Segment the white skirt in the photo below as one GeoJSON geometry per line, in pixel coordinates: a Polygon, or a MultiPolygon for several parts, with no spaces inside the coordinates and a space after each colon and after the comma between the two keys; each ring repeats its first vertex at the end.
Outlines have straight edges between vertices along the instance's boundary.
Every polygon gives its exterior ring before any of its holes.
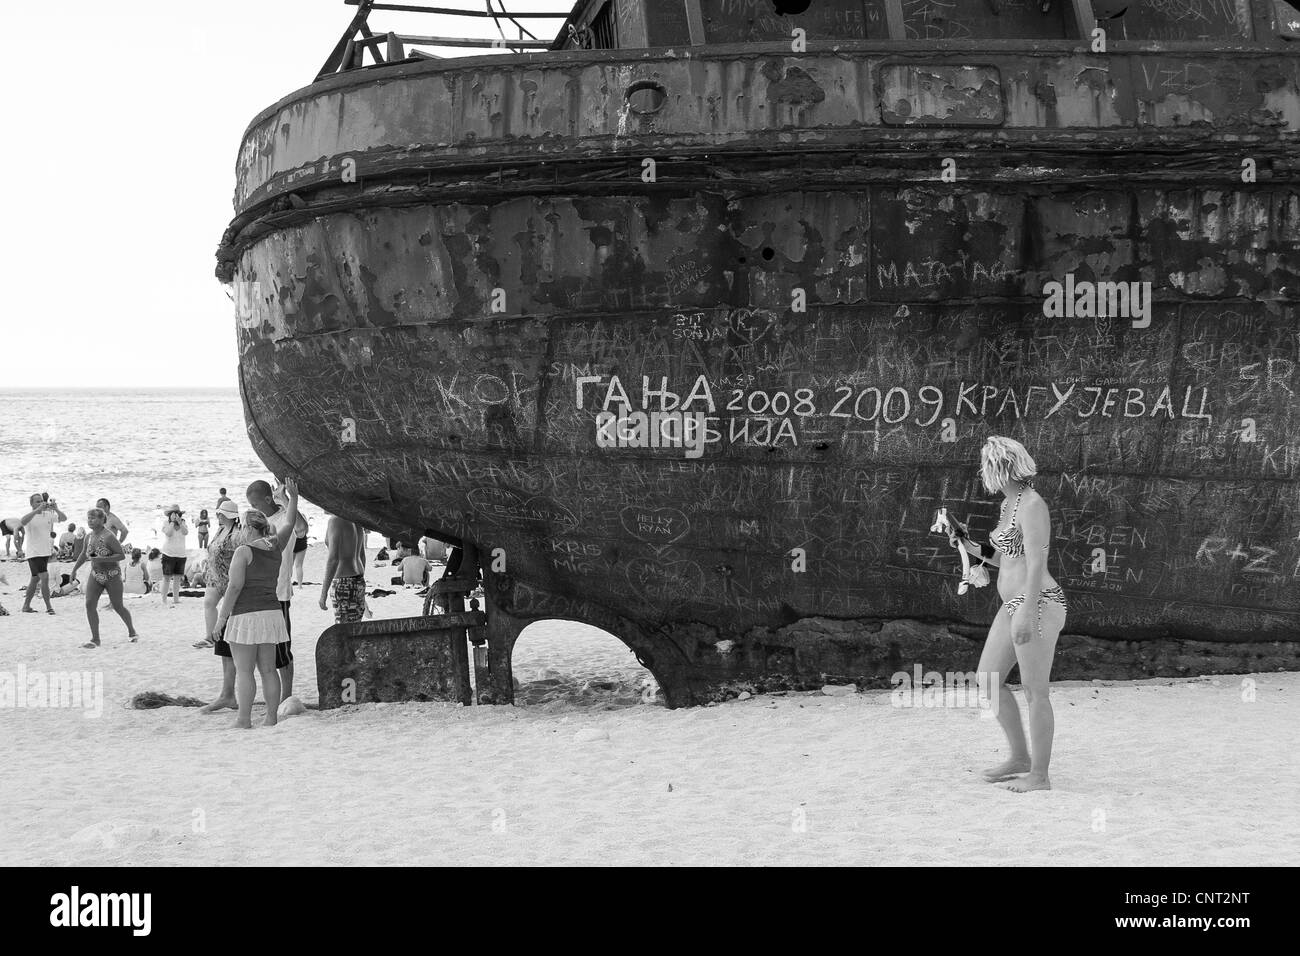
{"type": "Polygon", "coordinates": [[[233,615],[228,619],[223,636],[224,640],[231,644],[255,645],[262,644],[276,644],[288,641],[289,637],[282,611],[278,609],[249,612],[233,615]]]}

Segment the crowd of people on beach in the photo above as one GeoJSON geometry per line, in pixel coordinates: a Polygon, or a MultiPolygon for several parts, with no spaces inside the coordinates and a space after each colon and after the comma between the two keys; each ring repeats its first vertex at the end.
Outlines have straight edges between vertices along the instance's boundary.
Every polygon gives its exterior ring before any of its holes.
{"type": "MultiPolygon", "coordinates": [[[[127,628],[128,643],[139,639],[124,594],[159,594],[164,606],[177,607],[182,596],[201,596],[204,601],[204,634],[193,647],[212,650],[221,660],[221,690],[216,700],[200,709],[204,714],[235,708],[238,726],[249,727],[258,676],[267,706],[266,726],[276,724],[281,705],[293,696],[294,673],[290,608],[295,587],[302,587],[309,526],[299,511],[297,481],[289,476],[279,488],[259,479],[246,488],[247,509],[241,509],[221,487],[213,507],[200,510],[192,528],[180,504],[164,506],[158,548],[128,547],[129,527],[102,497],[86,513],[84,526],[71,521],[49,493],[32,494],[26,515],[0,520],[6,559],[26,560],[30,576],[20,613],[40,613],[31,605],[39,592],[47,614],[55,614],[52,598],[83,594],[90,638],[82,647],[90,650],[101,646],[99,608],[103,596],[127,628]],[[51,561],[73,561],[72,569],[50,582],[51,561]],[[186,544],[193,529],[202,557],[192,557],[186,544]],[[78,571],[89,564],[83,588],[78,571]]],[[[367,528],[343,518],[331,515],[325,528],[326,560],[318,604],[325,611],[332,596],[336,623],[353,623],[369,616],[365,575],[367,528]]],[[[381,548],[375,562],[401,567],[392,584],[428,588],[431,563],[440,560],[453,575],[459,551],[430,536],[421,539],[417,549],[392,540],[393,553],[381,548]]],[[[10,614],[0,603],[0,615],[10,614]]]]}

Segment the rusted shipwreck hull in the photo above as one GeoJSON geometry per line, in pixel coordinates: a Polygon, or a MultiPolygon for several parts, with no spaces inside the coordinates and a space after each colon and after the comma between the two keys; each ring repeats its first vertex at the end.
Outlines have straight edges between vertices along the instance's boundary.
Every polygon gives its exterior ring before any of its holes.
{"type": "MultiPolygon", "coordinates": [[[[1037,458],[1054,525],[1049,566],[1072,602],[1055,674],[1061,678],[1296,668],[1300,647],[1300,59],[1273,2],[1203,7],[1229,18],[1228,35],[1193,41],[1110,40],[1105,55],[1070,37],[1028,40],[856,39],[809,24],[806,53],[765,37],[729,36],[698,0],[673,40],[634,3],[620,6],[620,48],[387,63],[322,79],[263,111],[247,130],[237,164],[236,217],[220,250],[219,274],[237,289],[241,379],[250,439],[270,469],[299,472],[307,498],[395,536],[426,530],[477,545],[485,563],[493,685],[509,699],[511,644],[526,621],[563,617],[606,628],[634,648],[678,705],[746,686],[806,686],[828,678],[881,682],[898,669],[971,669],[996,604],[995,587],[957,596],[954,554],[927,532],[941,503],[987,533],[998,508],[977,484],[976,453],[989,433],[1018,437],[1037,458]],[[603,447],[599,414],[633,408],[703,413],[703,449],[603,447]],[[1148,317],[1045,316],[1048,282],[1150,282],[1148,317]]],[[[862,8],[868,38],[889,10],[862,8]]]]}

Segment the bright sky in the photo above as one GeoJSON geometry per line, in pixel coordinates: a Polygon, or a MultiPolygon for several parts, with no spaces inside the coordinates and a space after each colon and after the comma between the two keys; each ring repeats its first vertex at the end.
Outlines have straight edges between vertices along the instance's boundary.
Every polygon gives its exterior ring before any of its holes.
{"type": "MultiPolygon", "coordinates": [[[[214,275],[215,249],[233,214],[234,163],[243,130],[258,111],[311,82],[356,11],[339,0],[135,0],[126,4],[85,0],[31,6],[21,28],[24,38],[5,51],[5,229],[0,232],[10,297],[0,322],[5,356],[0,386],[236,386],[234,307],[214,275]],[[49,346],[38,353],[24,347],[37,335],[49,346]]],[[[428,35],[497,36],[493,21],[378,11],[369,17],[371,31],[428,35]]],[[[569,0],[506,0],[508,10],[562,10],[572,7],[569,0]]],[[[415,4],[482,10],[480,0],[403,0],[415,4]]],[[[524,21],[538,37],[552,37],[561,21],[524,21]]]]}

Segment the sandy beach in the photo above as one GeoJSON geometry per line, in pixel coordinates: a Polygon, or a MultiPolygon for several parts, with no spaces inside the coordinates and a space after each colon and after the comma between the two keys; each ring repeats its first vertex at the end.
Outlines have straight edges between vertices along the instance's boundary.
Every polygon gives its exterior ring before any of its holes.
{"type": "MultiPolygon", "coordinates": [[[[1172,681],[1070,683],[1056,686],[1057,739],[1052,791],[1018,796],[981,781],[977,771],[1001,759],[1000,731],[976,710],[891,707],[889,690],[830,696],[815,692],[768,696],[675,712],[641,699],[647,674],[609,634],[566,622],[539,622],[521,637],[514,665],[522,706],[362,705],[286,719],[278,728],[235,731],[231,712],[206,717],[189,708],[127,709],[130,697],[146,689],[210,700],[218,687],[218,665],[211,653],[190,647],[203,631],[200,599],[165,609],[152,596],[129,600],[142,640],[130,645],[115,614],[102,611],[104,648],[88,652],[81,599],[56,600],[56,615],[17,615],[24,566],[7,562],[0,598],[15,616],[0,619],[5,672],[88,671],[103,681],[102,714],[69,708],[17,707],[0,711],[7,758],[0,773],[0,863],[44,865],[417,864],[986,864],[1147,865],[1300,864],[1300,767],[1294,747],[1300,675],[1289,673],[1172,681]],[[1253,681],[1254,701],[1243,700],[1243,679],[1253,681]]],[[[309,586],[294,602],[296,689],[307,705],[315,704],[314,638],[333,621],[309,586]]],[[[378,618],[419,614],[420,598],[398,587],[397,594],[370,602],[378,618]]],[[[307,580],[319,581],[324,555],[313,545],[307,563],[307,580]]],[[[371,568],[370,585],[387,580],[387,569],[371,568]]]]}

